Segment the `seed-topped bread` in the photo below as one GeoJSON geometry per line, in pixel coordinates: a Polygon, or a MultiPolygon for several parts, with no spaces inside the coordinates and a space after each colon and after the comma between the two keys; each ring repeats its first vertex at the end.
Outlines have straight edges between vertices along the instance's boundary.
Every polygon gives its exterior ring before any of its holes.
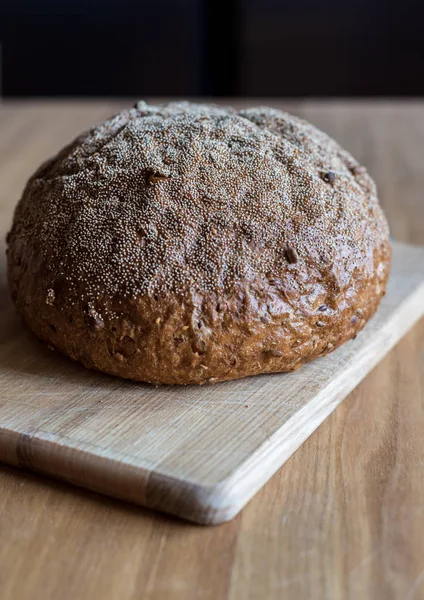
{"type": "Polygon", "coordinates": [[[293,370],[305,362],[330,351],[355,335],[374,313],[385,290],[391,260],[387,225],[377,200],[375,186],[365,169],[333,140],[303,120],[270,108],[239,110],[184,102],[151,107],[142,102],[83,134],[43,166],[31,178],[18,205],[8,241],[9,282],[14,301],[30,327],[42,339],[88,367],[129,378],[156,383],[205,383],[260,373],[293,370]]]}

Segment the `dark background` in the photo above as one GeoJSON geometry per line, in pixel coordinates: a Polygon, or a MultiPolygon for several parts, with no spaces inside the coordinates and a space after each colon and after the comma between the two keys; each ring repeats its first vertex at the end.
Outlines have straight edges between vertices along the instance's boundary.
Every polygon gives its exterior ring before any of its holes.
{"type": "Polygon", "coordinates": [[[2,89],[3,96],[214,96],[357,96],[380,95],[403,96],[424,95],[424,3],[410,0],[328,0],[294,0],[290,2],[273,0],[105,0],[0,0],[0,29],[2,89]]]}

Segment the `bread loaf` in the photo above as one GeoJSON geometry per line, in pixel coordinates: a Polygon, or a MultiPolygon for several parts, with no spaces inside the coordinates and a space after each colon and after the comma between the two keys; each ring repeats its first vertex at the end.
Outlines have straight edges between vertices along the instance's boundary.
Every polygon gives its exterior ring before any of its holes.
{"type": "Polygon", "coordinates": [[[157,384],[211,383],[255,374],[295,370],[309,360],[325,355],[356,335],[374,313],[386,288],[391,255],[387,223],[377,200],[375,185],[363,166],[325,134],[303,120],[270,108],[235,109],[182,102],[153,107],[141,102],[82,135],[39,168],[30,179],[19,202],[8,239],[8,272],[11,294],[17,308],[37,337],[87,367],[122,377],[157,384]]]}

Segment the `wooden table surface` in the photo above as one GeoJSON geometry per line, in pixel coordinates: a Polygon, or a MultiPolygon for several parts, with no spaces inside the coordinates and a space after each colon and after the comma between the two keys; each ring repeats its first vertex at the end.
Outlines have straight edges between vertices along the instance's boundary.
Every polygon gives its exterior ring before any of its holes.
{"type": "MultiPolygon", "coordinates": [[[[307,441],[231,523],[207,528],[190,524],[9,467],[0,467],[0,595],[2,600],[40,599],[141,600],[267,600],[272,599],[327,600],[424,600],[424,323],[420,322],[307,441]]],[[[424,103],[383,101],[273,102],[267,103],[300,114],[331,134],[367,166],[377,182],[382,203],[389,218],[393,234],[398,240],[424,244],[424,103]]],[[[0,230],[3,238],[11,218],[11,211],[29,174],[45,159],[91,123],[101,120],[128,103],[36,103],[4,103],[0,108],[0,230]]],[[[0,258],[4,261],[4,239],[0,258]]]]}

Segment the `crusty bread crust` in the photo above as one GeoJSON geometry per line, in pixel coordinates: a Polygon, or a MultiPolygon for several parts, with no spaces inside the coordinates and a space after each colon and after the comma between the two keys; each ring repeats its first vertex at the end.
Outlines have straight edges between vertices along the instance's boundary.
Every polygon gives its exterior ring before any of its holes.
{"type": "Polygon", "coordinates": [[[258,108],[241,111],[184,103],[153,107],[141,103],[79,137],[32,176],[18,205],[8,241],[8,272],[12,299],[35,335],[88,367],[127,378],[155,383],[180,384],[222,381],[260,373],[295,370],[305,362],[330,352],[355,335],[374,313],[386,288],[391,256],[387,223],[377,201],[375,186],[364,168],[327,136],[304,121],[275,110],[258,108]]]}

